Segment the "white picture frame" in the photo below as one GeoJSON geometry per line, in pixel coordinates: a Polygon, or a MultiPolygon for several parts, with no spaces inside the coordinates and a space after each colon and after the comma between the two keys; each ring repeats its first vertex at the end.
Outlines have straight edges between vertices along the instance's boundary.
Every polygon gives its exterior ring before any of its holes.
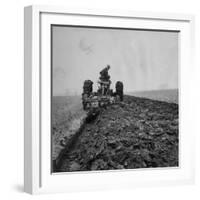
{"type": "Polygon", "coordinates": [[[153,186],[194,183],[194,136],[190,129],[192,118],[192,114],[190,108],[191,103],[190,94],[191,83],[193,69],[194,39],[194,16],[182,14],[153,13],[143,12],[105,10],[96,10],[58,7],[54,6],[30,6],[25,8],[25,18],[24,22],[25,38],[24,52],[25,58],[24,62],[25,72],[25,113],[24,146],[24,186],[25,192],[33,194],[78,191],[84,191],[100,189],[110,189],[129,188],[141,186],[153,186]],[[179,72],[179,83],[180,99],[179,103],[180,121],[180,167],[174,168],[124,170],[104,172],[71,173],[51,174],[50,153],[50,97],[51,85],[50,48],[50,32],[51,24],[86,25],[94,26],[125,27],[143,29],[166,30],[176,30],[180,31],[179,72]]]}

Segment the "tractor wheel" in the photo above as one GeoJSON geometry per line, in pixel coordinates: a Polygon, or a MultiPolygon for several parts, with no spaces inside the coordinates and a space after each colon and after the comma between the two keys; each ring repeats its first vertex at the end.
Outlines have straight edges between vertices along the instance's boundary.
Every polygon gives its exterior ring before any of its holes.
{"type": "Polygon", "coordinates": [[[83,89],[83,93],[86,94],[91,94],[93,91],[93,82],[90,80],[85,80],[84,82],[83,89]]]}
{"type": "Polygon", "coordinates": [[[93,91],[93,82],[90,80],[85,80],[83,86],[82,101],[83,109],[86,110],[87,108],[87,100],[92,93],[93,91]]]}
{"type": "Polygon", "coordinates": [[[120,97],[120,101],[123,101],[123,83],[119,81],[118,80],[115,86],[116,88],[116,95],[120,97]]]}

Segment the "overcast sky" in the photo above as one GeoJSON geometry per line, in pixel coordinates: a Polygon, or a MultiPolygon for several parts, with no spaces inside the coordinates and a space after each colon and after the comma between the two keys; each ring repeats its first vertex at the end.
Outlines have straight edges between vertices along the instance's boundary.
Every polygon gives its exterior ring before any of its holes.
{"type": "Polygon", "coordinates": [[[128,92],[149,90],[172,89],[178,88],[178,32],[146,31],[130,30],[108,29],[82,28],[74,27],[53,26],[52,32],[53,34],[53,44],[52,48],[53,58],[53,95],[64,95],[81,94],[84,80],[89,79],[94,82],[94,90],[96,90],[100,71],[108,64],[112,67],[109,72],[112,83],[111,88],[114,89],[116,81],[121,80],[124,84],[124,91],[128,92]]]}

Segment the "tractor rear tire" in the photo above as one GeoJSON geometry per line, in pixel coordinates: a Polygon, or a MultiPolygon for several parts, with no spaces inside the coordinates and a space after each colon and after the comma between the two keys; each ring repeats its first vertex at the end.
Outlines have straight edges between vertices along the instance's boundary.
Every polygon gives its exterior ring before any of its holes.
{"type": "Polygon", "coordinates": [[[123,101],[123,83],[119,81],[118,80],[115,86],[116,88],[116,95],[120,97],[120,101],[123,101]]]}

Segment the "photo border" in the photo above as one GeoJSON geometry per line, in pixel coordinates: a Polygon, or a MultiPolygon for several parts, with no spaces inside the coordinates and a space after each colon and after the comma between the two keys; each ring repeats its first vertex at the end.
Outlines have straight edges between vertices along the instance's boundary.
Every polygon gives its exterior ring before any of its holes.
{"type": "MultiPolygon", "coordinates": [[[[25,117],[24,146],[25,150],[24,155],[24,165],[25,169],[24,174],[24,184],[25,192],[32,193],[37,193],[60,192],[87,190],[98,189],[119,188],[110,184],[103,186],[103,179],[101,183],[94,183],[94,188],[89,184],[85,187],[81,188],[81,185],[72,184],[71,188],[66,188],[65,185],[60,185],[57,181],[58,187],[48,185],[49,178],[52,176],[51,173],[44,175],[44,171],[48,169],[43,166],[42,163],[44,159],[41,154],[41,149],[43,149],[44,143],[42,131],[44,126],[46,126],[42,120],[43,110],[42,103],[43,99],[42,97],[43,93],[41,88],[41,84],[43,80],[42,58],[42,43],[41,34],[43,26],[41,22],[42,14],[50,15],[79,16],[79,17],[86,16],[95,16],[101,18],[109,18],[107,19],[117,18],[126,20],[139,19],[144,19],[150,22],[153,20],[161,21],[168,21],[176,23],[181,23],[183,22],[189,26],[185,27],[191,37],[188,42],[190,47],[188,57],[191,63],[190,66],[194,65],[193,64],[194,34],[194,18],[192,15],[174,14],[140,12],[124,11],[111,11],[106,10],[102,11],[98,10],[66,8],[53,6],[30,6],[25,8],[25,42],[24,46],[25,52],[25,58],[24,62],[25,70],[25,117]]],[[[167,180],[166,178],[162,180],[163,184],[177,184],[192,183],[194,180],[194,161],[193,154],[194,149],[193,142],[193,135],[191,135],[190,154],[191,158],[190,162],[190,166],[188,166],[189,174],[187,177],[178,178],[175,180],[167,180]]],[[[121,184],[122,187],[131,187],[156,185],[160,185],[160,182],[154,180],[144,181],[132,183],[130,179],[121,184]]],[[[78,174],[74,174],[74,177],[81,180],[88,177],[90,180],[91,175],[87,174],[82,175],[78,174]]],[[[106,176],[99,174],[95,176],[100,180],[106,177],[112,176],[110,171],[106,176]]],[[[72,176],[68,177],[64,177],[65,181],[72,176]]],[[[137,171],[142,177],[141,171],[137,171]]],[[[150,170],[155,171],[152,167],[150,170]]],[[[183,73],[187,73],[186,69],[183,73]]]]}

